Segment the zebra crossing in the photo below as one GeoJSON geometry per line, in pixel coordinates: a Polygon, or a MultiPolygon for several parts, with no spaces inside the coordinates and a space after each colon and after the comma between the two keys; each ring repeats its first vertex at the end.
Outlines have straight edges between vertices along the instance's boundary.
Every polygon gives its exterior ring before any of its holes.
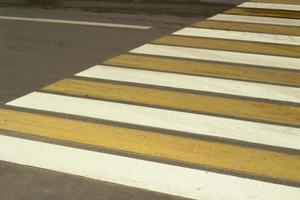
{"type": "Polygon", "coordinates": [[[172,195],[195,199],[280,199],[295,200],[300,198],[300,23],[299,2],[295,0],[251,0],[223,13],[199,22],[136,48],[125,54],[117,56],[97,65],[9,102],[0,109],[0,130],[9,131],[13,133],[0,135],[0,160],[47,169],[172,195]]]}

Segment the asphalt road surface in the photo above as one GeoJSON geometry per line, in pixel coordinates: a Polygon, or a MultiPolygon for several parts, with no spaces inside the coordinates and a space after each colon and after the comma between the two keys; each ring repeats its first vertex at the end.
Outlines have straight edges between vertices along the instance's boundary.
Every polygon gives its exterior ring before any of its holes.
{"type": "MultiPolygon", "coordinates": [[[[1,7],[0,15],[24,18],[36,18],[107,23],[147,26],[152,28],[145,30],[137,29],[89,26],[83,25],[40,22],[0,19],[0,105],[17,98],[63,78],[69,77],[89,67],[100,63],[109,58],[127,51],[161,36],[169,34],[200,19],[208,17],[206,12],[193,17],[176,16],[164,14],[135,14],[100,12],[90,12],[78,10],[52,9],[12,7],[1,7]]],[[[69,200],[124,199],[181,199],[176,197],[118,185],[64,174],[31,167],[27,167],[0,161],[0,199],[7,200],[31,200],[36,199],[41,200],[60,199],[69,200]]],[[[224,8],[212,9],[211,14],[224,8]]]]}
{"type": "Polygon", "coordinates": [[[107,59],[152,40],[159,36],[167,34],[178,29],[184,25],[194,22],[197,18],[188,18],[165,15],[121,14],[113,13],[93,13],[80,11],[58,10],[50,10],[35,8],[0,8],[0,12],[2,16],[28,17],[58,19],[95,22],[108,22],[122,24],[133,24],[153,27],[148,30],[141,30],[122,28],[97,27],[81,25],[68,25],[64,24],[23,21],[0,20],[0,55],[1,77],[0,82],[1,86],[0,97],[0,102],[3,103],[60,79],[71,75],[93,65],[98,64],[107,59]]]}
{"type": "Polygon", "coordinates": [[[173,7],[177,11],[162,14],[149,8],[138,11],[134,8],[127,12],[123,10],[100,9],[85,11],[78,9],[48,9],[36,7],[0,7],[0,188],[1,200],[34,199],[174,199],[190,198],[201,200],[237,199],[252,200],[298,200],[300,195],[300,50],[300,3],[295,0],[251,0],[228,9],[227,5],[215,4],[206,4],[190,13],[178,6],[173,7]]]}

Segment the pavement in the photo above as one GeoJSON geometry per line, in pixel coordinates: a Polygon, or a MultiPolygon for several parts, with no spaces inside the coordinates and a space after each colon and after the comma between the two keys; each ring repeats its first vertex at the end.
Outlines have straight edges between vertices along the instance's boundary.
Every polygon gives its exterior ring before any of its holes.
{"type": "MultiPolygon", "coordinates": [[[[54,10],[35,8],[26,8],[4,7],[0,8],[2,16],[11,16],[13,12],[15,17],[39,18],[80,21],[115,23],[151,26],[151,30],[122,29],[118,28],[100,27],[51,23],[44,23],[4,20],[1,20],[0,39],[2,46],[0,50],[1,77],[0,82],[1,86],[0,99],[1,104],[18,97],[87,68],[119,54],[123,53],[146,42],[176,30],[185,25],[190,24],[199,19],[195,17],[182,17],[171,15],[153,15],[129,14],[88,12],[77,10],[54,10]]],[[[199,14],[201,18],[205,18],[199,14]]]]}
{"type": "Polygon", "coordinates": [[[32,7],[49,9],[53,8],[66,10],[65,9],[71,10],[69,9],[79,10],[77,9],[93,12],[98,12],[123,13],[127,14],[130,13],[134,14],[163,15],[174,15],[178,16],[189,17],[210,16],[214,14],[230,8],[230,7],[234,6],[235,3],[244,1],[246,0],[230,1],[215,3],[211,2],[207,3],[203,2],[173,2],[165,2],[164,0],[152,1],[148,1],[144,2],[128,0],[122,1],[104,1],[100,0],[96,1],[81,1],[83,0],[75,1],[66,0],[42,1],[27,1],[23,0],[11,1],[0,0],[0,6],[28,7],[32,7]]]}
{"type": "Polygon", "coordinates": [[[293,0],[254,0],[205,19],[199,17],[125,14],[72,11],[11,8],[1,8],[1,43],[6,44],[0,49],[1,65],[0,151],[0,190],[6,199],[180,199],[278,199],[297,200],[300,195],[300,70],[299,48],[300,42],[300,4],[293,0]],[[12,10],[19,10],[18,14],[11,16],[12,10]]]}
{"type": "MultiPolygon", "coordinates": [[[[64,9],[60,8],[50,9],[28,6],[24,7],[8,6],[2,6],[0,10],[1,16],[11,16],[25,18],[36,18],[81,21],[111,23],[150,26],[150,30],[128,29],[75,25],[71,25],[52,23],[23,21],[1,20],[0,27],[0,64],[1,68],[0,73],[0,100],[1,108],[7,102],[41,88],[63,78],[68,77],[89,67],[102,62],[114,56],[118,55],[163,35],[169,34],[185,26],[222,10],[223,6],[217,7],[193,16],[181,16],[169,14],[138,13],[130,13],[114,11],[107,9],[92,12],[80,9],[64,9]]],[[[61,199],[162,199],[182,199],[173,196],[137,189],[103,181],[95,181],[95,180],[33,167],[15,164],[10,162],[0,161],[0,191],[4,200],[61,199]]],[[[1,134],[14,134],[11,132],[1,130],[1,134]]],[[[43,141],[49,142],[49,138],[43,141]]]]}

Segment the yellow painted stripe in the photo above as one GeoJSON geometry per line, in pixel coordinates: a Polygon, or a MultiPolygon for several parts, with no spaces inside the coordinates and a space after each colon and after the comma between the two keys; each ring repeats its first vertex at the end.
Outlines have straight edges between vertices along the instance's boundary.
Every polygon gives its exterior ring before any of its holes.
{"type": "Polygon", "coordinates": [[[234,8],[224,12],[226,14],[237,14],[242,15],[259,16],[276,17],[287,18],[300,19],[300,12],[292,11],[273,10],[268,9],[264,9],[238,8],[234,8]]]}
{"type": "Polygon", "coordinates": [[[294,125],[300,125],[300,107],[259,102],[221,97],[187,93],[149,88],[133,86],[127,86],[120,84],[114,84],[99,82],[70,79],[64,79],[42,89],[48,91],[74,95],[102,98],[103,99],[150,105],[179,109],[195,112],[200,112],[218,114],[229,116],[241,117],[249,119],[261,120],[294,125]]]}
{"type": "Polygon", "coordinates": [[[300,5],[300,1],[298,0],[251,0],[251,2],[266,3],[274,3],[279,4],[277,3],[282,4],[293,4],[300,5]]]}
{"type": "Polygon", "coordinates": [[[190,74],[191,75],[204,75],[216,77],[231,78],[235,79],[257,81],[275,84],[283,84],[293,86],[300,86],[300,72],[298,71],[293,72],[293,71],[273,69],[267,68],[260,68],[219,63],[215,62],[197,61],[178,59],[166,58],[150,56],[134,55],[130,54],[128,55],[121,55],[113,58],[105,62],[105,64],[133,68],[153,70],[170,72],[190,74]]]}
{"type": "Polygon", "coordinates": [[[225,50],[241,52],[250,53],[255,53],[272,55],[283,56],[300,57],[300,47],[296,46],[283,45],[279,45],[259,43],[252,42],[236,41],[221,39],[199,38],[180,36],[164,36],[152,42],[156,44],[161,44],[179,46],[190,47],[203,48],[212,49],[225,50]]]}
{"type": "Polygon", "coordinates": [[[262,33],[269,33],[274,34],[289,35],[300,36],[300,28],[298,27],[285,26],[271,25],[261,24],[251,23],[231,22],[220,21],[208,20],[203,20],[192,25],[195,27],[205,28],[218,29],[228,30],[241,31],[253,32],[262,33]]]}
{"type": "Polygon", "coordinates": [[[296,154],[290,154],[252,148],[216,142],[205,141],[140,130],[118,127],[102,124],[91,123],[41,115],[0,109],[0,129],[24,133],[78,143],[92,145],[110,149],[128,152],[135,154],[174,160],[186,163],[210,167],[253,175],[278,179],[283,181],[287,181],[300,184],[300,155],[296,154]]]}

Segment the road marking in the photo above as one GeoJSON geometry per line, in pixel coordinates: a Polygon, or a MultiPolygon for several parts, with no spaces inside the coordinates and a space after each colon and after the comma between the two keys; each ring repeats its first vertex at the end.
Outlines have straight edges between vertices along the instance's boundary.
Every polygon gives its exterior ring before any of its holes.
{"type": "Polygon", "coordinates": [[[285,199],[296,200],[300,193],[299,188],[280,185],[214,173],[198,170],[163,164],[141,160],[125,157],[73,148],[16,138],[5,136],[0,136],[0,159],[11,162],[72,174],[134,187],[190,198],[199,199],[209,199],[216,200],[222,198],[230,200],[236,199],[237,195],[239,199],[248,200],[262,200],[269,199],[278,200],[285,199]],[[21,151],[16,151],[16,147],[23,150],[21,151]],[[150,176],[145,175],[146,171],[150,176]]]}
{"type": "Polygon", "coordinates": [[[266,68],[262,68],[247,66],[240,66],[232,64],[220,63],[216,62],[198,61],[161,57],[149,56],[138,55],[132,54],[125,54],[112,58],[103,63],[109,65],[121,66],[135,69],[156,70],[154,71],[169,72],[178,73],[190,75],[200,75],[216,77],[223,78],[230,78],[242,80],[246,80],[263,82],[275,84],[282,84],[300,87],[300,71],[294,71],[282,70],[266,68]]]}
{"type": "Polygon", "coordinates": [[[151,43],[158,44],[177,46],[182,46],[186,47],[203,48],[221,50],[225,50],[238,52],[251,53],[255,53],[269,55],[283,56],[300,57],[300,46],[281,45],[275,44],[270,44],[239,41],[227,40],[223,39],[205,38],[196,38],[192,37],[180,36],[170,35],[172,36],[165,36],[155,40],[151,43]]]}
{"type": "Polygon", "coordinates": [[[283,19],[285,18],[296,19],[300,19],[300,15],[299,12],[293,11],[281,11],[277,10],[261,9],[242,8],[233,8],[229,10],[224,12],[224,14],[235,14],[239,15],[256,16],[271,17],[275,17],[283,19]]]}
{"type": "Polygon", "coordinates": [[[192,36],[197,37],[216,38],[225,39],[246,41],[259,42],[275,44],[294,45],[300,45],[300,36],[295,36],[281,35],[262,33],[245,32],[235,31],[223,30],[211,29],[199,28],[187,27],[189,28],[184,28],[172,34],[175,34],[173,35],[192,36]]]}
{"type": "Polygon", "coordinates": [[[299,136],[300,132],[298,128],[259,123],[211,116],[175,111],[118,103],[74,97],[43,93],[34,92],[25,96],[7,103],[7,105],[26,108],[81,116],[107,120],[131,124],[178,131],[203,135],[207,135],[233,139],[256,143],[290,148],[300,150],[300,145],[299,136]]]}
{"type": "Polygon", "coordinates": [[[102,65],[98,65],[75,75],[84,77],[110,80],[144,84],[176,88],[199,91],[203,91],[241,96],[276,100],[300,103],[300,88],[296,88],[257,83],[223,79],[204,77],[158,72],[114,67],[102,65]]]}
{"type": "Polygon", "coordinates": [[[199,91],[203,91],[241,96],[275,100],[280,101],[284,101],[300,103],[300,88],[296,88],[290,87],[265,84],[223,79],[204,77],[158,72],[114,67],[102,65],[98,65],[75,75],[78,76],[92,78],[120,81],[132,83],[137,83],[183,89],[199,91]]]}
{"type": "Polygon", "coordinates": [[[66,120],[61,118],[47,117],[40,115],[30,114],[4,110],[0,110],[1,114],[1,121],[5,120],[7,122],[2,124],[3,128],[13,131],[18,131],[35,135],[79,143],[92,145],[104,148],[128,152],[149,157],[156,157],[201,166],[211,167],[215,169],[220,169],[235,173],[241,173],[245,175],[261,176],[276,179],[279,181],[300,183],[300,174],[297,172],[300,167],[300,156],[296,154],[290,154],[260,149],[254,149],[251,147],[245,147],[232,144],[228,144],[168,135],[147,131],[109,126],[110,125],[88,123],[72,120],[66,120]],[[51,122],[51,126],[47,125],[51,122]]]}
{"type": "Polygon", "coordinates": [[[145,30],[150,29],[153,27],[147,26],[133,25],[125,24],[107,23],[92,22],[84,21],[63,20],[55,19],[51,19],[33,18],[22,17],[4,16],[0,16],[0,20],[7,20],[22,21],[41,22],[53,23],[62,24],[82,25],[91,26],[105,27],[118,28],[134,29],[138,29],[145,30]]]}
{"type": "Polygon", "coordinates": [[[293,4],[300,5],[300,4],[299,0],[251,0],[251,2],[266,3],[271,3],[286,4],[293,4]]]}
{"type": "Polygon", "coordinates": [[[251,147],[239,146],[232,144],[228,144],[168,135],[156,133],[154,132],[115,127],[107,125],[95,124],[71,120],[66,120],[59,118],[54,118],[17,112],[13,112],[2,110],[1,119],[7,121],[1,125],[8,130],[17,130],[25,133],[72,142],[92,145],[108,149],[123,151],[144,156],[160,158],[187,163],[199,166],[204,166],[236,173],[247,175],[267,177],[287,182],[300,183],[300,175],[297,171],[300,166],[300,156],[296,154],[290,154],[260,149],[255,149],[251,147]],[[30,128],[27,124],[28,123],[36,122],[30,128]],[[285,173],[287,169],[290,173],[285,173]]]}
{"type": "MultiPolygon", "coordinates": [[[[103,149],[126,153],[128,157],[114,155],[37,142],[0,135],[0,160],[44,168],[155,191],[196,199],[234,199],[238,197],[245,200],[264,199],[296,199],[300,194],[300,154],[300,86],[300,20],[287,18],[300,18],[299,13],[285,10],[299,10],[297,5],[262,3],[247,3],[240,7],[255,5],[254,8],[236,8],[194,25],[202,28],[186,28],[176,32],[171,36],[164,37],[130,51],[131,54],[117,57],[105,62],[114,65],[98,65],[75,75],[78,79],[66,79],[45,87],[39,92],[34,92],[6,104],[16,107],[98,119],[95,123],[16,111],[0,109],[0,126],[2,130],[26,134],[81,144],[91,145],[103,149]],[[220,173],[215,173],[130,158],[129,155],[175,162],[184,166],[191,165],[220,173]],[[247,180],[236,176],[253,178],[247,180]],[[145,177],[145,171],[152,175],[145,177]],[[251,179],[265,180],[265,182],[257,181],[251,179]],[[293,185],[299,188],[285,186],[293,185]],[[233,175],[225,175],[220,172],[233,175]]],[[[75,24],[125,28],[148,29],[152,27],[142,26],[70,21],[61,20],[12,17],[6,20],[15,20],[75,24]]]]}
{"type": "Polygon", "coordinates": [[[260,24],[279,25],[291,26],[300,27],[300,20],[296,19],[290,19],[282,18],[270,17],[252,16],[235,15],[225,14],[219,14],[207,19],[211,20],[224,21],[241,22],[256,23],[260,24]]]}
{"type": "Polygon", "coordinates": [[[236,99],[206,95],[178,92],[166,90],[154,89],[144,87],[128,86],[121,84],[117,84],[71,79],[65,79],[43,88],[44,91],[57,92],[65,94],[77,95],[84,97],[94,97],[109,100],[141,104],[151,106],[158,106],[173,109],[181,109],[185,111],[210,113],[232,117],[232,116],[241,117],[248,119],[261,120],[300,126],[300,107],[252,101],[240,99],[236,99]]]}
{"type": "Polygon", "coordinates": [[[266,9],[284,10],[293,11],[300,11],[300,5],[285,4],[267,3],[248,2],[247,2],[246,2],[242,4],[237,7],[248,8],[266,9]]]}
{"type": "Polygon", "coordinates": [[[262,33],[267,33],[283,35],[287,35],[300,36],[300,29],[299,27],[285,26],[272,25],[252,23],[238,22],[215,21],[213,21],[215,20],[203,20],[192,25],[195,27],[203,28],[218,29],[228,30],[241,31],[251,32],[262,33]]]}
{"type": "Polygon", "coordinates": [[[293,69],[300,70],[300,58],[292,58],[266,55],[243,53],[226,51],[216,50],[201,49],[181,47],[162,45],[147,44],[130,51],[132,53],[144,54],[162,56],[200,60],[224,62],[240,64],[255,65],[265,67],[270,67],[284,69],[293,69]]]}

